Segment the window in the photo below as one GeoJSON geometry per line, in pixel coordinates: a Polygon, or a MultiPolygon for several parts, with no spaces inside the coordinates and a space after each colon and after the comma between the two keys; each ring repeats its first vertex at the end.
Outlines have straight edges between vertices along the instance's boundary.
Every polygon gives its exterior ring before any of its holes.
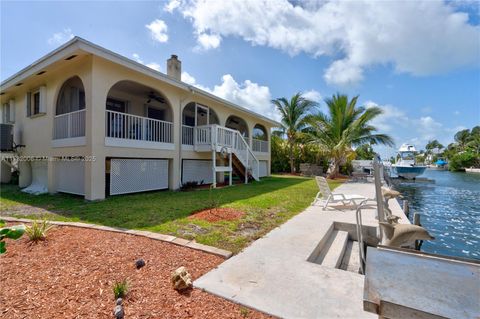
{"type": "Polygon", "coordinates": [[[1,115],[2,113],[1,119],[2,123],[6,124],[15,122],[15,106],[13,98],[6,103],[5,102],[2,106],[1,115]]]}
{"type": "Polygon", "coordinates": [[[39,114],[40,112],[40,92],[35,92],[33,95],[33,114],[39,114]]]}
{"type": "Polygon", "coordinates": [[[106,109],[110,111],[114,111],[124,113],[126,112],[126,103],[122,101],[116,100],[111,98],[107,98],[106,105],[106,109]]]}
{"type": "Polygon", "coordinates": [[[38,89],[32,92],[28,92],[26,98],[27,116],[29,117],[46,113],[46,88],[43,86],[38,89]]]}

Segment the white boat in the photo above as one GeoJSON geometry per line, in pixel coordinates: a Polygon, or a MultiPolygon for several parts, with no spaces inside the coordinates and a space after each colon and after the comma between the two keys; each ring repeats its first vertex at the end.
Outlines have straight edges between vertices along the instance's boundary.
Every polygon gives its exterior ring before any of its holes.
{"type": "Polygon", "coordinates": [[[427,167],[422,165],[417,165],[415,159],[415,155],[417,152],[414,146],[410,144],[403,144],[398,151],[398,159],[395,164],[391,165],[394,169],[396,174],[400,177],[407,179],[414,179],[418,176],[423,174],[427,167]]]}
{"type": "Polygon", "coordinates": [[[480,168],[476,168],[470,167],[472,168],[465,168],[465,171],[468,173],[479,173],[480,175],[480,168]]]}

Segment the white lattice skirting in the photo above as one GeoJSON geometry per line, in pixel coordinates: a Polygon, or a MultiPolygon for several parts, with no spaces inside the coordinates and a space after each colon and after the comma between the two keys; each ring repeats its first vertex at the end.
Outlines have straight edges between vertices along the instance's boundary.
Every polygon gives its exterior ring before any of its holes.
{"type": "Polygon", "coordinates": [[[111,159],[110,176],[110,194],[114,195],[138,192],[164,189],[168,188],[168,160],[148,159],[111,159]]]}

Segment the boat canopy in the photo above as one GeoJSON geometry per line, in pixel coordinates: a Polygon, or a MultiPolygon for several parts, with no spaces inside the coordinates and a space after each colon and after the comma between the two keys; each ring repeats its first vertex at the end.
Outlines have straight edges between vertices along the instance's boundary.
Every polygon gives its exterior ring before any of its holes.
{"type": "Polygon", "coordinates": [[[441,159],[440,159],[436,161],[435,164],[441,166],[446,165],[447,163],[447,162],[441,159]]]}

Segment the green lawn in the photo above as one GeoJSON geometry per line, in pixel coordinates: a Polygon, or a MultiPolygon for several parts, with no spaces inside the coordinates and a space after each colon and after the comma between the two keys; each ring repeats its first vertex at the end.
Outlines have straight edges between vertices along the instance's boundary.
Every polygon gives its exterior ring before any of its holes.
{"type": "MultiPolygon", "coordinates": [[[[250,243],[305,209],[312,201],[317,191],[314,180],[309,178],[285,176],[272,176],[250,184],[211,190],[200,190],[185,192],[163,191],[109,197],[105,201],[89,202],[80,197],[63,194],[34,196],[20,192],[17,186],[9,185],[2,185],[0,197],[0,213],[19,217],[38,218],[38,216],[29,212],[30,206],[44,208],[51,212],[45,215],[47,219],[67,221],[78,221],[126,228],[147,230],[194,240],[200,243],[238,252],[250,243]],[[213,198],[220,207],[231,207],[247,212],[243,218],[233,221],[209,222],[187,218],[192,212],[210,207],[213,198]]],[[[331,188],[337,187],[341,182],[329,181],[331,188]]]]}

